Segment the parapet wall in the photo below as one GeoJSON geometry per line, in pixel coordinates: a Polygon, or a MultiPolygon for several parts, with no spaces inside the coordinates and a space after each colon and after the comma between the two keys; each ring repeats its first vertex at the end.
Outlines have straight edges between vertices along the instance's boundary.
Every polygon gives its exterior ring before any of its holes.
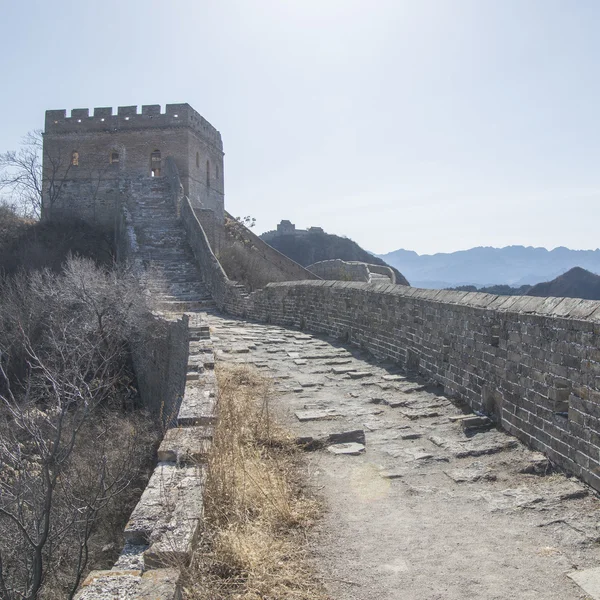
{"type": "Polygon", "coordinates": [[[370,282],[370,266],[362,262],[350,262],[337,259],[331,259],[317,262],[308,266],[308,270],[325,280],[351,281],[366,282],[370,282]]]}
{"type": "Polygon", "coordinates": [[[222,310],[239,315],[244,315],[247,299],[236,284],[229,279],[213,252],[208,238],[199,219],[195,213],[188,198],[184,198],[181,210],[181,221],[186,231],[187,238],[195,257],[199,264],[203,279],[218,307],[222,310]]]}
{"type": "MultiPolygon", "coordinates": [[[[385,276],[389,278],[391,283],[398,283],[395,270],[389,266],[379,265],[368,263],[368,268],[371,273],[377,273],[385,276]]],[[[407,281],[403,278],[404,283],[400,283],[400,285],[409,285],[407,281]]]]}

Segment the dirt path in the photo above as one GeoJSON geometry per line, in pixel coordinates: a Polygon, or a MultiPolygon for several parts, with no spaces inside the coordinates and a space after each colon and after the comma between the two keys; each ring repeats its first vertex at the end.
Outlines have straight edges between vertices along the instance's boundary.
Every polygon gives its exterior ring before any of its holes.
{"type": "Polygon", "coordinates": [[[361,429],[366,433],[366,451],[360,455],[334,455],[324,449],[308,453],[310,481],[325,499],[328,511],[314,538],[315,564],[334,600],[452,600],[465,599],[572,600],[587,597],[566,575],[574,570],[597,566],[600,558],[600,503],[595,493],[574,479],[545,472],[545,461],[511,437],[494,429],[466,434],[460,423],[451,420],[465,412],[424,381],[404,376],[394,365],[378,363],[368,356],[327,339],[269,325],[255,324],[208,315],[218,360],[253,363],[276,380],[276,407],[299,436],[322,436],[338,432],[361,429]],[[328,420],[309,419],[326,415],[328,420]],[[361,376],[347,374],[350,368],[361,376]]]}

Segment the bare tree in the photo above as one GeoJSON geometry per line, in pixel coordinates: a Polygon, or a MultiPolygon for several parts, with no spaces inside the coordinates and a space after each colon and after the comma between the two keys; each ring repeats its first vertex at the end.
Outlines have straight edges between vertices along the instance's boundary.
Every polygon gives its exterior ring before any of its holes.
{"type": "Polygon", "coordinates": [[[122,393],[127,384],[127,341],[141,306],[129,278],[96,269],[90,261],[71,258],[62,277],[41,271],[8,283],[0,302],[0,419],[0,598],[8,600],[35,600],[43,592],[45,582],[52,580],[55,587],[58,572],[65,574],[60,583],[66,597],[73,597],[88,564],[90,539],[101,515],[130,484],[137,472],[141,455],[136,419],[120,419],[116,417],[122,405],[122,393]]]}
{"type": "MultiPolygon", "coordinates": [[[[43,142],[43,131],[35,130],[26,134],[22,140],[21,149],[14,151],[7,151],[0,155],[0,190],[4,190],[8,194],[6,199],[13,205],[18,207],[26,216],[39,219],[42,213],[42,206],[51,211],[60,197],[72,167],[71,156],[58,146],[51,152],[45,149],[43,142]]],[[[90,172],[91,188],[94,199],[99,185],[94,183],[96,178],[100,182],[103,173],[94,174],[90,172]]]]}
{"type": "Polygon", "coordinates": [[[8,151],[0,155],[0,188],[9,192],[9,197],[13,204],[17,205],[29,216],[39,217],[41,213],[43,180],[42,173],[42,154],[43,150],[42,133],[39,129],[29,133],[23,138],[21,148],[17,151],[8,151]]]}

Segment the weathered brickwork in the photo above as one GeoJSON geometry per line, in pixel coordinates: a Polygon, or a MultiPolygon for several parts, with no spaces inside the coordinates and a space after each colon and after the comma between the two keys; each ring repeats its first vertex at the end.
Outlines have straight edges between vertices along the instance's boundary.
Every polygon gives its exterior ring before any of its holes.
{"type": "Polygon", "coordinates": [[[222,221],[223,216],[224,192],[223,147],[219,132],[187,104],[169,104],[162,115],[158,105],[143,106],[140,114],[135,106],[118,108],[117,114],[112,114],[112,108],[96,108],[91,117],[88,109],[73,109],[69,118],[64,110],[51,110],[46,112],[44,139],[44,218],[60,218],[66,215],[81,217],[107,227],[113,228],[125,181],[129,179],[166,176],[166,157],[171,157],[177,167],[185,193],[195,206],[213,210],[222,221]]]}
{"type": "Polygon", "coordinates": [[[163,427],[173,423],[178,411],[184,394],[188,360],[189,337],[188,318],[185,314],[178,320],[167,320],[148,314],[146,321],[140,328],[137,338],[132,341],[132,358],[140,395],[145,407],[160,418],[163,427]]]}

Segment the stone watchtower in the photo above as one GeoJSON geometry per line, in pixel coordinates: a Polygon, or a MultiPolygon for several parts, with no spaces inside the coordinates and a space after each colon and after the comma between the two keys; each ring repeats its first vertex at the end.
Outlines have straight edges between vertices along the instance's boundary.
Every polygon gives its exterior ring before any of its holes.
{"type": "Polygon", "coordinates": [[[102,226],[110,227],[114,225],[121,197],[128,181],[170,175],[169,166],[175,164],[184,189],[193,206],[214,211],[216,220],[222,221],[224,209],[224,188],[223,147],[220,133],[188,104],[168,104],[163,114],[159,105],[144,105],[139,114],[136,106],[118,107],[116,115],[111,108],[95,108],[91,116],[88,109],[73,109],[69,118],[64,110],[46,110],[44,139],[43,190],[42,218],[80,217],[102,226]]]}

